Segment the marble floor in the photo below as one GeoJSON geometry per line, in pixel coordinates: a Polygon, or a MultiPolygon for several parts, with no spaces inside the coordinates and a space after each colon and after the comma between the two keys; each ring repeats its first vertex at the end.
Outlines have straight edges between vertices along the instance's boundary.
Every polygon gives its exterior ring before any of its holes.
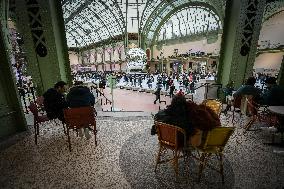
{"type": "Polygon", "coordinates": [[[236,130],[225,149],[225,184],[221,183],[220,175],[216,172],[206,169],[200,183],[196,182],[197,170],[197,165],[194,160],[190,161],[190,175],[185,175],[183,159],[179,161],[180,171],[180,177],[175,181],[173,168],[168,164],[159,166],[156,174],[154,170],[155,158],[158,148],[157,136],[151,136],[150,131],[153,121],[151,116],[128,116],[113,116],[107,117],[101,116],[97,117],[98,135],[98,145],[95,146],[93,137],[89,140],[71,135],[73,151],[69,152],[62,126],[51,124],[44,125],[40,130],[39,145],[35,145],[32,131],[29,132],[15,144],[0,151],[0,188],[6,189],[17,188],[76,188],[80,189],[95,188],[111,188],[115,189],[128,188],[200,188],[204,189],[209,188],[268,189],[284,189],[284,156],[280,153],[274,153],[275,148],[262,144],[270,141],[270,134],[263,131],[248,132],[243,134],[240,121],[236,126],[236,130]]]}

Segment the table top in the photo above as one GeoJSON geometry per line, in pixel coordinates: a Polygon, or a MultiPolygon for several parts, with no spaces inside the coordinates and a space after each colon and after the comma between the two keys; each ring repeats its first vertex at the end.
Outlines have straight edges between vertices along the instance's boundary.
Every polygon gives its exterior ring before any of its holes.
{"type": "Polygon", "coordinates": [[[284,106],[269,106],[268,109],[270,111],[273,113],[277,114],[282,115],[284,116],[284,106]]]}

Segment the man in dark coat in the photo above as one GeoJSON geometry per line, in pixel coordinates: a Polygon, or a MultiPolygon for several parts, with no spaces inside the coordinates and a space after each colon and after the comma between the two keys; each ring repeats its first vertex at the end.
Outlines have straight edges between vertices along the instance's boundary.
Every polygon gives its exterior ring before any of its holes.
{"type": "Polygon", "coordinates": [[[170,87],[170,93],[169,94],[171,99],[174,95],[174,93],[175,87],[173,83],[172,83],[170,87]]]}
{"type": "Polygon", "coordinates": [[[63,109],[67,107],[67,104],[65,99],[64,94],[66,91],[67,87],[67,83],[63,81],[58,81],[54,86],[54,88],[51,88],[46,91],[43,95],[44,99],[44,107],[47,113],[47,117],[50,119],[55,119],[57,118],[63,122],[64,122],[64,118],[63,109]]]}
{"type": "Polygon", "coordinates": [[[66,98],[68,106],[69,107],[73,108],[77,107],[94,106],[95,102],[95,98],[88,87],[83,86],[83,82],[75,82],[75,86],[71,88],[66,98]]]}
{"type": "Polygon", "coordinates": [[[155,94],[156,98],[154,102],[155,105],[157,100],[159,100],[159,104],[160,102],[161,89],[162,88],[158,87],[154,94],[155,94]]]}

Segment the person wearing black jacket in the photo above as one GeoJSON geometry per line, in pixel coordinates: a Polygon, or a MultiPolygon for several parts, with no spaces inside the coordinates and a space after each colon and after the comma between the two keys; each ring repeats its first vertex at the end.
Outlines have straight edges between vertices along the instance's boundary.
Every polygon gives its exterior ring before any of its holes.
{"type": "Polygon", "coordinates": [[[155,94],[156,98],[154,102],[155,105],[158,99],[160,104],[160,101],[161,89],[162,88],[158,87],[154,94],[155,94]]]}
{"type": "MultiPolygon", "coordinates": [[[[95,102],[95,98],[88,87],[84,86],[83,87],[83,82],[79,81],[75,81],[75,86],[71,88],[66,98],[68,107],[73,108],[79,107],[83,107],[94,106],[95,102]]],[[[90,140],[91,136],[89,133],[89,129],[86,127],[84,130],[85,135],[88,140],[89,138],[90,140]]],[[[83,133],[82,131],[83,129],[79,129],[81,130],[78,130],[80,138],[81,137],[83,137],[83,133]]]]}
{"type": "Polygon", "coordinates": [[[57,118],[63,122],[64,122],[64,116],[63,109],[67,107],[67,104],[65,99],[64,94],[66,91],[67,87],[67,83],[63,81],[60,81],[56,83],[53,88],[48,89],[43,95],[44,99],[44,107],[47,114],[47,117],[50,119],[55,119],[57,118]]]}

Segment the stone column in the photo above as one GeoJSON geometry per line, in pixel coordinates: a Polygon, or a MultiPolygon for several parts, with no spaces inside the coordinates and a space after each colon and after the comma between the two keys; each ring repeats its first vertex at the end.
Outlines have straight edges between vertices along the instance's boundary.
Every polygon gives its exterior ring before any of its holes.
{"type": "Polygon", "coordinates": [[[65,35],[65,31],[62,11],[60,1],[52,0],[28,0],[24,1],[16,1],[16,17],[17,15],[16,26],[23,36],[24,42],[24,48],[28,62],[28,72],[32,77],[37,89],[38,95],[40,95],[49,88],[53,86],[55,82],[62,80],[71,83],[71,73],[67,45],[65,35]]]}
{"type": "Polygon", "coordinates": [[[220,56],[220,60],[218,68],[218,83],[222,83],[224,85],[228,84],[229,81],[234,81],[234,85],[237,89],[245,80],[245,79],[252,75],[252,71],[255,59],[260,30],[266,1],[264,0],[233,0],[227,1],[226,10],[226,14],[222,39],[220,56]]]}
{"type": "Polygon", "coordinates": [[[10,36],[8,27],[8,9],[9,5],[8,0],[0,0],[0,55],[0,115],[0,140],[19,132],[23,131],[27,129],[25,117],[15,81],[15,76],[12,70],[11,59],[12,48],[11,47],[11,41],[8,36],[10,36]]]}

